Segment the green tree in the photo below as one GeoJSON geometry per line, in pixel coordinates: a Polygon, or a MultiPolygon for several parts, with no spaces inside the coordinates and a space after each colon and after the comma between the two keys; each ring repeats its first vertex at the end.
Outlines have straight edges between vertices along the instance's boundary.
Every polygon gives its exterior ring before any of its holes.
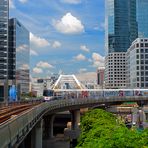
{"type": "Polygon", "coordinates": [[[145,132],[140,133],[136,130],[129,130],[122,121],[112,114],[103,110],[99,109],[93,109],[95,110],[91,110],[84,115],[81,119],[81,133],[80,137],[78,141],[78,148],[124,148],[142,148],[148,146],[148,130],[143,131],[145,132]]]}

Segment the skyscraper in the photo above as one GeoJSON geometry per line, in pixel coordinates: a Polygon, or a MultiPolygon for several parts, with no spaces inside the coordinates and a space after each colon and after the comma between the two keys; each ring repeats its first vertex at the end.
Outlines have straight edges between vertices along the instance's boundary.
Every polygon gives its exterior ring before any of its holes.
{"type": "Polygon", "coordinates": [[[16,80],[16,84],[17,88],[19,88],[21,94],[28,93],[29,91],[29,65],[30,49],[29,36],[29,32],[17,19],[13,18],[9,20],[9,53],[10,57],[9,58],[9,78],[14,79],[16,80]]]}
{"type": "Polygon", "coordinates": [[[9,10],[8,4],[8,0],[0,0],[0,100],[3,100],[4,98],[4,93],[5,91],[5,96],[7,93],[8,92],[4,90],[8,89],[5,87],[8,83],[7,79],[8,77],[8,60],[7,62],[8,58],[8,17],[9,13],[8,8],[9,10]]]}
{"type": "Polygon", "coordinates": [[[147,30],[148,24],[148,0],[137,0],[137,15],[138,29],[138,37],[141,38],[148,38],[148,28],[147,30]]]}
{"type": "Polygon", "coordinates": [[[106,0],[105,13],[106,29],[105,27],[106,32],[105,33],[105,40],[107,53],[118,52],[126,52],[133,40],[135,40],[138,36],[137,28],[136,13],[136,1],[134,0],[106,0]]]}
{"type": "Polygon", "coordinates": [[[106,0],[105,17],[105,27],[106,25],[105,32],[105,45],[106,51],[105,72],[105,84],[107,88],[122,88],[126,87],[126,73],[125,75],[126,67],[126,61],[125,63],[127,49],[129,48],[133,40],[135,40],[138,36],[138,30],[136,18],[136,0],[106,0]]]}
{"type": "Polygon", "coordinates": [[[129,48],[127,54],[127,87],[130,88],[143,88],[147,89],[148,87],[148,28],[147,30],[148,22],[148,1],[146,0],[136,0],[137,4],[136,3],[137,7],[136,13],[137,12],[138,31],[138,38],[134,41],[133,42],[129,48]]]}

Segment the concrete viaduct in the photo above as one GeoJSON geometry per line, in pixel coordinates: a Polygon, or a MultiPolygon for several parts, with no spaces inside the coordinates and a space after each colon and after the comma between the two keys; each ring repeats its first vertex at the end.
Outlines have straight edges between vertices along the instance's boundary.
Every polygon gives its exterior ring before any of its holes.
{"type": "MultiPolygon", "coordinates": [[[[78,124],[80,121],[80,108],[84,108],[96,106],[100,104],[117,104],[122,102],[133,101],[143,105],[148,103],[148,97],[144,96],[137,96],[133,97],[116,97],[102,98],[94,99],[90,98],[68,99],[63,99],[55,101],[45,102],[44,102],[22,114],[14,117],[5,123],[1,124],[0,127],[0,136],[1,134],[0,142],[0,146],[3,148],[7,148],[18,147],[23,148],[27,147],[34,148],[42,148],[43,126],[46,133],[46,138],[51,138],[53,135],[53,126],[54,114],[60,112],[69,110],[71,112],[72,116],[72,126],[71,133],[70,133],[72,138],[76,138],[78,133],[78,124]]],[[[147,115],[144,115],[148,112],[143,111],[144,117],[146,121],[146,119],[147,115]]]]}

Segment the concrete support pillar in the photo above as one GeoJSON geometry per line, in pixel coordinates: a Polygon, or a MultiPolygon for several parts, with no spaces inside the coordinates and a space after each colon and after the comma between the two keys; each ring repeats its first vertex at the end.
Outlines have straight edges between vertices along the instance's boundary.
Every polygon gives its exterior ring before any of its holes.
{"type": "Polygon", "coordinates": [[[77,143],[77,139],[80,133],[79,127],[80,119],[80,110],[74,110],[70,111],[71,113],[71,133],[69,133],[70,135],[71,140],[70,143],[70,147],[74,148],[75,146],[76,148],[77,143]]]}
{"type": "Polygon", "coordinates": [[[42,148],[42,137],[43,129],[42,131],[43,120],[42,120],[40,121],[39,121],[35,127],[35,148],[42,148]]]}
{"type": "Polygon", "coordinates": [[[52,116],[46,116],[44,119],[45,133],[45,138],[48,139],[55,137],[53,135],[53,125],[55,117],[55,115],[50,115],[52,116]]]}
{"type": "Polygon", "coordinates": [[[53,125],[55,117],[55,115],[53,115],[50,117],[49,128],[49,138],[53,138],[53,125]]]}
{"type": "Polygon", "coordinates": [[[74,130],[78,129],[79,127],[79,125],[78,125],[80,122],[80,110],[74,110],[72,111],[71,112],[72,122],[71,129],[74,130]]]}
{"type": "Polygon", "coordinates": [[[138,109],[137,108],[133,108],[132,111],[132,124],[137,124],[138,120],[138,109]]]}

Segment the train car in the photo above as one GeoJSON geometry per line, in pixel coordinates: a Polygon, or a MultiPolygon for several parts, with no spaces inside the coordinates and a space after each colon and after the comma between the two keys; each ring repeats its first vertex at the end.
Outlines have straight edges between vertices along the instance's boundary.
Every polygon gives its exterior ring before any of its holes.
{"type": "Polygon", "coordinates": [[[44,94],[43,94],[45,102],[46,101],[52,100],[67,99],[78,99],[82,98],[97,99],[102,98],[102,97],[107,99],[111,97],[117,97],[140,96],[148,96],[148,89],[85,89],[79,90],[81,89],[76,89],[70,90],[72,89],[67,90],[66,89],[62,90],[44,90],[44,94]]]}
{"type": "Polygon", "coordinates": [[[54,91],[50,89],[45,89],[43,92],[44,101],[49,101],[54,99],[54,91]]]}
{"type": "Polygon", "coordinates": [[[148,96],[148,89],[134,89],[134,96],[148,96]]]}

